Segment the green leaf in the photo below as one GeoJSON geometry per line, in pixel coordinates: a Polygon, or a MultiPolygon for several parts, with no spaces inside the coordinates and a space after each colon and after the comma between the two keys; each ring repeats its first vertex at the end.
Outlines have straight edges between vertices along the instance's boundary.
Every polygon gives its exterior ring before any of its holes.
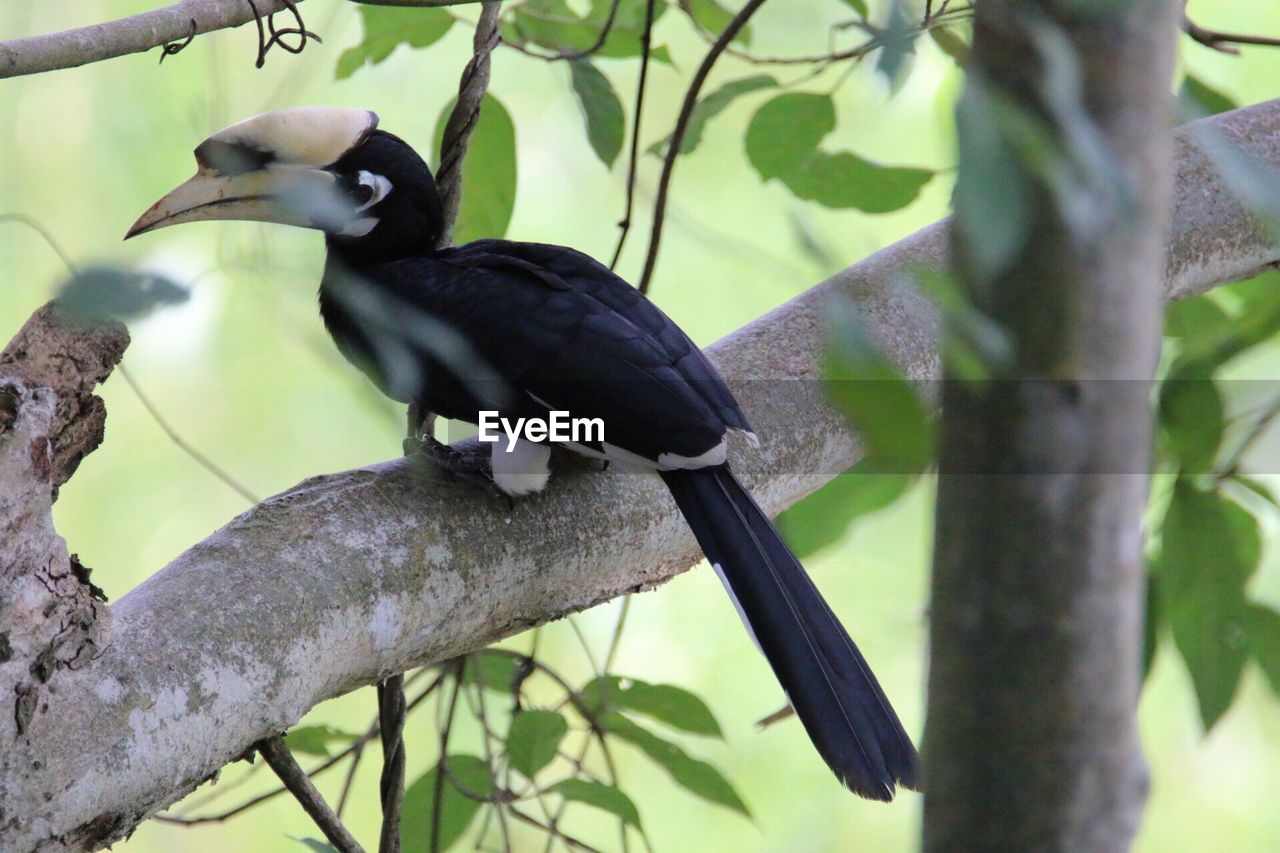
{"type": "Polygon", "coordinates": [[[1228,481],[1260,499],[1273,507],[1280,507],[1280,501],[1269,487],[1263,483],[1244,474],[1236,473],[1228,476],[1228,481]]]}
{"type": "Polygon", "coordinates": [[[1205,491],[1180,478],[1175,485],[1162,528],[1162,544],[1157,565],[1162,611],[1194,683],[1204,727],[1211,728],[1231,704],[1247,654],[1245,634],[1248,613],[1244,587],[1256,568],[1262,550],[1256,519],[1244,508],[1214,491],[1205,491]]]}
{"type": "Polygon", "coordinates": [[[303,726],[291,730],[286,734],[285,741],[286,745],[292,752],[314,755],[329,756],[328,743],[335,741],[350,742],[356,740],[358,735],[342,731],[329,726],[303,726]]]}
{"type": "MultiPolygon", "coordinates": [[[[564,0],[527,0],[517,6],[507,25],[517,43],[526,44],[531,42],[552,51],[578,51],[587,49],[597,40],[599,26],[579,17],[564,0]]],[[[511,40],[504,31],[504,40],[511,40]]]]}
{"type": "Polygon", "coordinates": [[[1240,309],[1224,327],[1206,329],[1203,333],[1183,340],[1183,352],[1178,359],[1186,370],[1194,363],[1200,369],[1207,371],[1217,368],[1252,348],[1271,341],[1280,331],[1280,274],[1271,272],[1233,286],[1235,293],[1244,299],[1240,309]]]}
{"type": "MultiPolygon", "coordinates": [[[[776,87],[779,83],[772,75],[760,74],[728,82],[714,92],[698,101],[691,114],[681,146],[680,153],[684,155],[691,153],[699,144],[707,123],[725,109],[738,97],[762,89],[776,87]]],[[[648,148],[648,153],[662,156],[672,137],[668,136],[648,148]]]]}
{"type": "Polygon", "coordinates": [[[932,463],[935,447],[933,419],[914,388],[880,350],[854,309],[843,302],[834,302],[830,308],[831,342],[827,349],[827,386],[829,394],[857,428],[866,454],[881,471],[917,475],[932,463]]]}
{"type": "Polygon", "coordinates": [[[690,792],[710,802],[727,807],[749,817],[749,811],[729,781],[712,765],[691,757],[676,745],[658,737],[618,712],[611,712],[600,718],[599,723],[606,732],[636,746],[652,760],[667,770],[675,781],[690,792]]]}
{"type": "MultiPolygon", "coordinates": [[[[584,51],[595,45],[612,6],[612,0],[594,0],[586,16],[581,18],[562,0],[526,0],[502,21],[501,29],[503,41],[523,46],[533,44],[557,53],[584,51]]],[[[646,5],[645,0],[620,0],[613,24],[605,41],[592,56],[603,58],[625,58],[639,56],[643,50],[642,35],[646,5]]],[[[651,46],[650,57],[655,61],[671,64],[669,52],[665,46],[651,46]]],[[[666,3],[657,3],[654,12],[655,24],[666,10],[666,3]]]]}
{"type": "Polygon", "coordinates": [[[1030,183],[1011,142],[1012,107],[978,75],[967,80],[956,114],[959,167],[953,196],[954,226],[957,235],[959,260],[971,268],[980,282],[987,282],[1002,273],[1022,252],[1030,236],[1031,204],[1030,183]]]}
{"type": "Polygon", "coordinates": [[[869,14],[868,8],[865,0],[841,0],[842,3],[847,6],[859,16],[859,18],[865,21],[869,14]]]}
{"type": "MultiPolygon", "coordinates": [[[[443,784],[437,849],[445,850],[452,846],[465,832],[485,799],[492,795],[494,787],[489,765],[478,757],[464,754],[448,755],[443,784]]],[[[439,764],[409,786],[403,799],[400,826],[401,843],[404,853],[427,853],[433,849],[431,844],[436,786],[440,769],[439,764]]]]}
{"type": "Polygon", "coordinates": [[[1245,628],[1251,655],[1262,670],[1274,692],[1280,695],[1280,614],[1270,608],[1255,604],[1249,606],[1246,613],[1245,628]]]}
{"type": "Polygon", "coordinates": [[[1015,347],[1006,329],[974,306],[964,284],[952,274],[921,270],[915,275],[919,287],[937,308],[942,320],[941,352],[948,378],[980,383],[999,375],[1008,375],[1015,363],[1015,347]]]}
{"type": "Polygon", "coordinates": [[[582,59],[571,62],[572,84],[585,120],[588,138],[593,150],[607,167],[611,168],[622,148],[625,128],[625,117],[621,101],[607,77],[588,61],[582,59]]]}
{"type": "Polygon", "coordinates": [[[680,730],[695,734],[722,737],[722,730],[708,706],[697,696],[684,689],[668,684],[652,684],[639,680],[614,676],[603,676],[595,679],[582,689],[580,697],[595,718],[619,708],[638,712],[680,730]]]}
{"type": "Polygon", "coordinates": [[[493,691],[513,694],[520,672],[520,661],[516,658],[503,654],[497,654],[481,651],[468,656],[463,679],[470,684],[476,684],[493,691]]]}
{"type": "MultiPolygon", "coordinates": [[[[500,238],[505,236],[514,209],[517,184],[517,163],[514,125],[506,109],[496,97],[486,94],[483,99],[479,118],[473,131],[462,170],[463,186],[460,208],[453,237],[455,243],[460,244],[483,238],[500,238]]],[[[446,124],[456,99],[442,111],[437,124],[434,146],[436,151],[440,151],[446,124]]]]}
{"type": "Polygon", "coordinates": [[[507,755],[511,766],[530,780],[556,757],[561,742],[568,731],[568,725],[560,714],[552,711],[530,710],[516,714],[512,720],[507,741],[507,755]]]}
{"type": "Polygon", "coordinates": [[[366,5],[360,7],[364,35],[360,44],[343,52],[339,58],[335,73],[336,79],[345,79],[367,63],[371,65],[380,63],[389,57],[399,45],[404,44],[414,48],[425,48],[441,39],[452,26],[455,18],[444,9],[426,8],[408,8],[366,5]]]}
{"type": "MultiPolygon", "coordinates": [[[[714,36],[719,36],[733,19],[735,14],[714,0],[679,0],[681,8],[685,11],[697,27],[714,36]]],[[[743,26],[732,41],[743,46],[750,45],[751,33],[749,24],[743,26]]]]}
{"type": "Polygon", "coordinates": [[[110,317],[124,321],[140,319],[163,307],[185,303],[191,296],[186,288],[163,276],[111,265],[93,265],[77,271],[58,289],[57,299],[60,307],[76,319],[91,323],[110,317]]]}
{"type": "Polygon", "coordinates": [[[929,29],[930,38],[940,50],[957,64],[963,68],[966,64],[971,51],[971,46],[963,37],[950,27],[942,26],[929,29]]]}
{"type": "Polygon", "coordinates": [[[1164,335],[1182,340],[1184,348],[1197,348],[1197,344],[1203,346],[1204,341],[1214,342],[1229,334],[1233,326],[1233,320],[1214,298],[1208,294],[1172,302],[1166,307],[1164,335]]]}
{"type": "Polygon", "coordinates": [[[848,471],[837,476],[830,482],[779,515],[776,520],[778,529],[797,557],[804,558],[838,542],[856,519],[889,506],[906,493],[917,478],[908,474],[880,472],[874,460],[864,458],[848,471]]]}
{"type": "MultiPolygon", "coordinates": [[[[596,55],[602,58],[626,58],[639,56],[643,49],[642,38],[647,0],[619,0],[614,22],[606,41],[596,55]]],[[[599,30],[607,19],[613,0],[594,0],[585,19],[599,30]]],[[[668,50],[665,46],[651,46],[650,53],[651,59],[670,65],[671,61],[668,50]]],[[[654,8],[654,26],[667,10],[667,2],[657,2],[654,8]]]]}
{"type": "Polygon", "coordinates": [[[895,91],[905,78],[905,72],[908,66],[908,57],[914,53],[914,42],[919,33],[913,15],[909,13],[903,0],[891,0],[888,23],[876,33],[881,43],[876,68],[884,76],[895,91]]]}
{"type": "Polygon", "coordinates": [[[1210,376],[1181,373],[1170,377],[1161,384],[1159,411],[1159,421],[1165,437],[1165,448],[1178,462],[1182,470],[1188,474],[1204,473],[1211,470],[1220,448],[1224,432],[1224,408],[1222,398],[1215,381],[1210,376]]]}
{"type": "Polygon", "coordinates": [[[778,179],[799,198],[814,201],[831,208],[854,208],[870,213],[890,212],[910,204],[933,175],[931,170],[880,166],[848,152],[828,153],[819,149],[819,144],[836,126],[834,105],[830,96],[814,93],[788,93],[772,99],[763,105],[752,118],[746,134],[746,150],[750,162],[764,180],[778,179]]]}
{"type": "Polygon", "coordinates": [[[637,808],[631,799],[617,787],[580,779],[568,779],[551,786],[548,790],[553,793],[558,793],[567,800],[583,803],[606,811],[616,816],[625,823],[638,829],[642,828],[637,808]]]}
{"type": "Polygon", "coordinates": [[[1183,122],[1218,114],[1236,109],[1237,105],[1232,99],[1189,74],[1184,80],[1177,99],[1179,119],[1183,122]]]}

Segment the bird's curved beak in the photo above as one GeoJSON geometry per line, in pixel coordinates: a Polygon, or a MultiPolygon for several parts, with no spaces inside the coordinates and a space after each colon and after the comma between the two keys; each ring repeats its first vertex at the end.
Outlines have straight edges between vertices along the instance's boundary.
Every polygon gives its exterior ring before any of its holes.
{"type": "Polygon", "coordinates": [[[273,165],[238,175],[224,175],[204,166],[191,178],[167,194],[149,208],[130,228],[125,239],[160,228],[187,222],[215,220],[240,220],[278,223],[321,229],[350,215],[350,208],[336,191],[335,175],[322,169],[293,165],[273,165]]]}
{"type": "Polygon", "coordinates": [[[339,190],[335,174],[327,169],[365,141],[377,129],[378,115],[366,110],[326,107],[298,107],[272,111],[228,127],[210,137],[194,150],[198,168],[196,174],[155,203],[130,228],[125,239],[169,225],[205,220],[242,220],[270,222],[339,231],[355,212],[351,201],[339,190]]]}

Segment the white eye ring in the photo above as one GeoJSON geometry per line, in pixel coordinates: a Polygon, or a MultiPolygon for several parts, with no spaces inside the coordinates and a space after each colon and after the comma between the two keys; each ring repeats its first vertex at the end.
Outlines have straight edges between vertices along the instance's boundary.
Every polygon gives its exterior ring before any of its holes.
{"type": "Polygon", "coordinates": [[[357,185],[370,188],[372,193],[368,201],[357,208],[357,212],[363,211],[377,204],[387,196],[393,189],[391,182],[383,176],[362,170],[357,174],[357,185]]]}

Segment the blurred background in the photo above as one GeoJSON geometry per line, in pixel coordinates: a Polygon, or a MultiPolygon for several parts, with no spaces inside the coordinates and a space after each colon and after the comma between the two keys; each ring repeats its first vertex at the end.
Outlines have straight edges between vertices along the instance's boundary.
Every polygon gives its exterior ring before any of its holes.
{"type": "MultiPolygon", "coordinates": [[[[325,38],[294,57],[276,49],[257,71],[253,26],[205,36],[158,67],[158,52],[0,83],[0,211],[36,218],[77,264],[115,262],[156,272],[190,288],[190,299],[135,323],[124,366],[171,429],[259,498],[284,490],[307,476],[375,462],[399,454],[404,417],[334,352],[314,309],[324,247],[315,232],[248,224],[199,224],[121,243],[125,230],[149,204],[193,171],[191,149],[214,130],[267,109],[309,103],[373,108],[387,129],[427,151],[471,49],[471,26],[455,25],[440,42],[421,52],[401,47],[386,61],[335,81],[337,57],[362,39],[357,6],[337,0],[311,0],[300,7],[308,27],[325,38]]],[[[651,296],[704,346],[847,265],[947,214],[954,157],[952,112],[962,77],[933,43],[922,39],[896,92],[865,62],[839,88],[828,78],[816,90],[834,92],[839,126],[826,145],[881,162],[939,170],[914,204],[890,215],[872,215],[802,203],[777,182],[762,182],[743,154],[743,132],[762,96],[744,96],[710,124],[698,150],[678,162],[664,244],[651,296]]],[[[615,749],[620,772],[657,850],[897,851],[915,848],[921,798],[907,791],[889,806],[854,799],[833,780],[794,719],[758,732],[754,722],[780,708],[784,698],[705,565],[633,601],[613,670],[637,678],[680,685],[703,697],[721,722],[725,738],[675,738],[727,774],[751,810],[751,819],[692,797],[632,749],[615,749]]],[[[1206,737],[1181,660],[1165,644],[1144,691],[1140,724],[1155,783],[1138,845],[1142,850],[1280,850],[1280,702],[1251,664],[1236,704],[1206,737]]],[[[179,448],[119,373],[102,389],[109,411],[106,441],[63,490],[54,512],[59,530],[113,601],[250,504],[179,448]]],[[[625,156],[607,170],[589,148],[565,67],[498,48],[490,91],[506,105],[517,130],[518,192],[508,237],[568,244],[608,261],[625,197],[625,156]]],[[[859,521],[840,541],[805,562],[877,671],[913,737],[922,732],[932,483],[925,478],[905,500],[859,521]]],[[[291,798],[279,797],[227,822],[192,828],[148,822],[118,848],[127,852],[303,849],[290,839],[320,836],[291,798]]],[[[7,340],[67,275],[47,243],[21,224],[0,221],[0,338],[7,340]]],[[[793,0],[765,6],[753,20],[753,51],[767,56],[826,52],[830,24],[850,18],[849,8],[832,0],[793,0]]],[[[1182,39],[1183,68],[1243,105],[1280,95],[1280,49],[1250,48],[1234,58],[1182,39]]],[[[706,41],[670,14],[654,30],[673,62],[652,67],[642,148],[667,136],[706,41]]],[[[157,0],[76,0],[54,4],[10,3],[0,6],[0,39],[58,30],[152,9],[157,0]]],[[[1244,0],[1193,1],[1189,10],[1201,24],[1233,32],[1280,34],[1280,7],[1244,0]]],[[[660,160],[644,155],[637,182],[637,224],[618,269],[632,279],[640,270],[660,160]]],[[[543,629],[538,653],[581,684],[593,668],[568,624],[543,629]]],[[[376,753],[358,774],[347,817],[357,837],[372,839],[379,823],[376,753]]],[[[306,722],[362,732],[375,710],[373,691],[364,690],[316,708],[306,722]]],[[[435,761],[431,711],[409,718],[409,780],[435,761]]],[[[603,850],[618,846],[613,820],[576,807],[564,826],[603,850]]],[[[616,602],[577,618],[588,645],[602,655],[618,618],[616,602]]],[[[1280,603],[1273,520],[1253,596],[1280,603]]],[[[638,62],[599,61],[630,111],[638,62]]],[[[1237,368],[1242,377],[1274,377],[1280,354],[1273,347],[1237,368]]],[[[752,65],[726,56],[705,88],[754,72],[752,65]]],[[[257,773],[246,786],[215,801],[228,807],[267,784],[257,773]]],[[[199,799],[235,780],[244,770],[230,767],[199,799]]],[[[541,849],[541,834],[518,834],[517,849],[541,849]]],[[[341,773],[322,778],[321,790],[335,798],[341,773]]],[[[1264,442],[1251,463],[1266,472],[1269,452],[1264,442]]],[[[476,7],[460,6],[453,14],[474,22],[476,7]]]]}

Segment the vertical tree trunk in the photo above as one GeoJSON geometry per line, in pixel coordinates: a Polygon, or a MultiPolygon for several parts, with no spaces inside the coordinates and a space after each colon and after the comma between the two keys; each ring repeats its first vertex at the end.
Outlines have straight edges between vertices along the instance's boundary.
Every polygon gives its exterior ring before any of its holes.
{"type": "Polygon", "coordinates": [[[971,67],[958,117],[961,160],[952,238],[957,270],[976,308],[992,318],[1007,334],[1010,356],[990,367],[992,382],[949,380],[944,386],[925,763],[924,849],[929,850],[1124,850],[1131,844],[1139,821],[1147,782],[1133,718],[1138,698],[1144,577],[1140,523],[1147,496],[1151,427],[1150,383],[1159,347],[1163,237],[1168,216],[1170,83],[1179,4],[1170,0],[978,0],[971,67]]]}

